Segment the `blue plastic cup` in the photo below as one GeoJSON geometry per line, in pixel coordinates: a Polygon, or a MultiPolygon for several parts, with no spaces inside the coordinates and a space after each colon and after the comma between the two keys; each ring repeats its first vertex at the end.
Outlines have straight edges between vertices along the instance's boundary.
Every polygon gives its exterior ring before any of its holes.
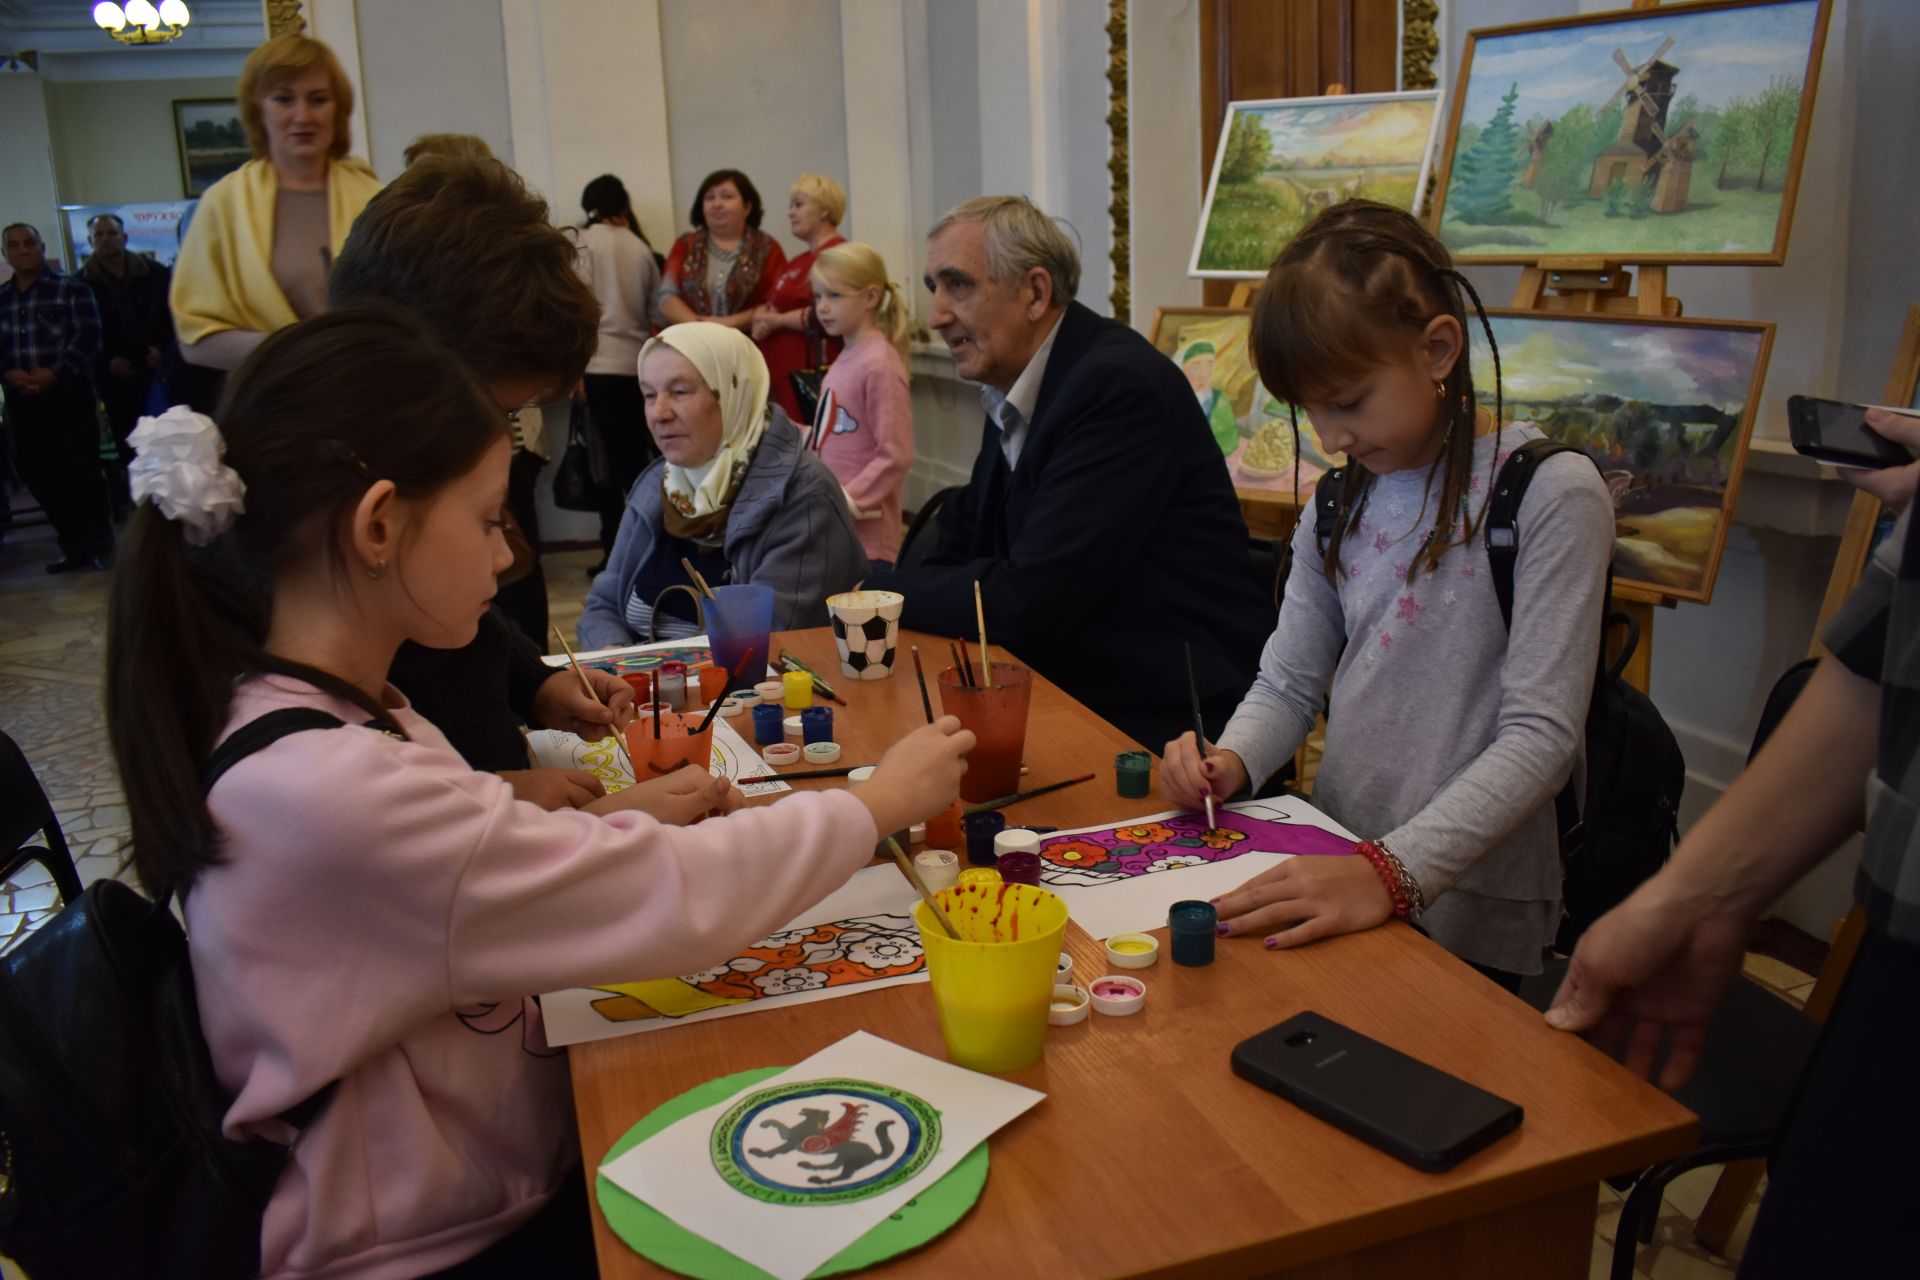
{"type": "Polygon", "coordinates": [[[732,672],[751,647],[760,665],[743,673],[741,680],[751,686],[757,672],[763,670],[771,658],[769,651],[774,594],[771,587],[757,584],[737,584],[714,588],[714,598],[705,603],[705,615],[714,663],[732,672]]]}

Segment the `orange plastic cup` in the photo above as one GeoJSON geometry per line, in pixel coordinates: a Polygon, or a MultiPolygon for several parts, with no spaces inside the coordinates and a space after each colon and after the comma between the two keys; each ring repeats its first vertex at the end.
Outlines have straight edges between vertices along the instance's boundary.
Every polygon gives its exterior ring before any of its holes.
{"type": "Polygon", "coordinates": [[[957,797],[946,809],[928,819],[926,823],[926,841],[929,848],[961,849],[963,845],[963,835],[961,821],[964,811],[963,802],[957,797]]]}
{"type": "Polygon", "coordinates": [[[995,661],[987,684],[965,687],[958,672],[950,667],[938,677],[942,710],[960,719],[962,726],[976,734],[976,744],[969,755],[959,788],[961,800],[977,804],[1018,792],[1032,680],[1031,670],[1021,665],[995,661]]]}
{"type": "Polygon", "coordinates": [[[703,702],[710,706],[724,696],[730,673],[724,668],[715,665],[704,668],[699,672],[698,679],[703,702]]]}
{"type": "Polygon", "coordinates": [[[627,746],[640,781],[661,776],[690,765],[704,769],[710,769],[712,757],[712,726],[701,732],[693,732],[706,714],[683,714],[664,709],[660,714],[660,736],[655,738],[651,718],[642,716],[629,723],[626,730],[627,746]]]}

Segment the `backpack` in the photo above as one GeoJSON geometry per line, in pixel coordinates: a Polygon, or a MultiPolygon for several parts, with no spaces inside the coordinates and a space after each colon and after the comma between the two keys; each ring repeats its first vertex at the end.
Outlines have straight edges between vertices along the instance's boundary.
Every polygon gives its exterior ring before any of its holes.
{"type": "MultiPolygon", "coordinates": [[[[1582,810],[1571,778],[1555,799],[1563,868],[1563,917],[1554,946],[1569,955],[1580,936],[1592,923],[1623,900],[1667,861],[1678,839],[1678,812],[1685,779],[1685,763],[1675,736],[1647,695],[1620,678],[1641,637],[1633,618],[1603,605],[1600,649],[1586,723],[1586,799],[1582,810]],[[1606,639],[1617,626],[1626,629],[1626,640],[1613,664],[1606,661],[1606,639]]],[[[1504,626],[1511,629],[1514,577],[1520,534],[1518,514],[1527,486],[1541,463],[1560,452],[1589,456],[1575,447],[1539,438],[1514,449],[1498,473],[1484,523],[1484,534],[1504,626]]],[[[1611,600],[1612,570],[1609,564],[1606,599],[1611,600]]]]}
{"type": "MultiPolygon", "coordinates": [[[[1601,644],[1585,727],[1586,801],[1582,810],[1571,777],[1554,800],[1563,874],[1563,916],[1554,946],[1568,954],[1581,934],[1663,865],[1678,839],[1677,817],[1686,768],[1676,739],[1648,696],[1620,678],[1640,639],[1638,626],[1629,615],[1603,608],[1601,644]],[[1626,640],[1613,664],[1606,663],[1606,639],[1617,626],[1626,630],[1626,640]]],[[[1497,475],[1482,527],[1504,626],[1510,630],[1520,530],[1518,512],[1533,474],[1546,459],[1563,451],[1587,456],[1572,446],[1542,438],[1526,442],[1511,453],[1497,475]]],[[[1324,556],[1338,510],[1344,468],[1327,472],[1317,484],[1314,496],[1320,552],[1324,556]]],[[[1612,571],[1609,565],[1606,598],[1611,599],[1612,571]]]]}
{"type": "MultiPolygon", "coordinates": [[[[0,962],[0,1247],[35,1280],[156,1275],[217,1279],[258,1275],[262,1218],[290,1149],[257,1136],[235,1142],[220,1129],[232,1099],[218,1082],[201,1029],[185,934],[170,909],[171,889],[152,902],[117,880],[96,882],[0,962]]],[[[289,707],[243,725],[217,748],[202,778],[203,792],[236,762],[291,733],[343,725],[319,710],[289,707]]],[[[297,1129],[310,1122],[331,1093],[331,1084],[281,1116],[297,1129]]]]}

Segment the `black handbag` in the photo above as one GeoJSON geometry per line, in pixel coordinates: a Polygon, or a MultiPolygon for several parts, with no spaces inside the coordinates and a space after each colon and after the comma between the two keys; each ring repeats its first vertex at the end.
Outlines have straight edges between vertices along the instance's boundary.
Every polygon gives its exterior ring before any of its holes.
{"type": "Polygon", "coordinates": [[[598,513],[606,504],[605,488],[600,478],[608,474],[603,450],[596,433],[590,429],[588,411],[584,399],[575,399],[571,405],[566,447],[555,469],[553,487],[554,503],[563,509],[598,513]],[[596,450],[603,454],[596,466],[596,450]]]}

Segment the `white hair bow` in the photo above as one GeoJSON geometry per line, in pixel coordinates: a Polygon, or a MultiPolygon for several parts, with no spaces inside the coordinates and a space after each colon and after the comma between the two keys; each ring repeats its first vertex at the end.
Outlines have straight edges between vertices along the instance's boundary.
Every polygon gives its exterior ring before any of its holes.
{"type": "Polygon", "coordinates": [[[225,531],[244,509],[245,484],[237,472],[223,463],[225,443],[213,419],[176,404],[157,417],[142,417],[127,439],[137,452],[129,468],[131,496],[136,503],[151,499],[165,517],[186,526],[183,535],[194,546],[205,546],[225,531]]]}

